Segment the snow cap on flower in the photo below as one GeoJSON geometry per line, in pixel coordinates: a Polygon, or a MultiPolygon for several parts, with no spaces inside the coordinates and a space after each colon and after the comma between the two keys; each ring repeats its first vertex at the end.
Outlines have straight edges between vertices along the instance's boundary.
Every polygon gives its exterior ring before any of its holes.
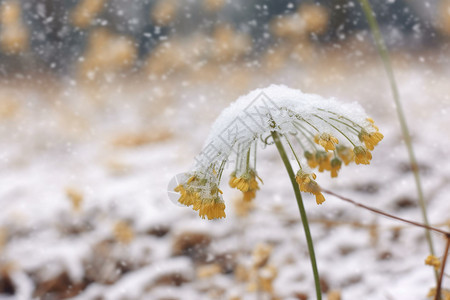
{"type": "Polygon", "coordinates": [[[243,192],[244,200],[249,201],[257,196],[256,192],[259,188],[258,177],[256,169],[256,154],[259,147],[273,144],[271,132],[277,132],[286,149],[290,149],[295,157],[300,169],[296,179],[301,190],[315,195],[317,204],[321,204],[325,200],[313,174],[302,171],[302,165],[306,164],[313,169],[317,167],[319,172],[329,171],[332,178],[336,177],[343,164],[347,165],[353,162],[357,164],[369,164],[372,157],[371,151],[384,138],[374,122],[357,103],[340,103],[333,99],[325,99],[318,95],[306,94],[282,85],[272,85],[263,89],[257,89],[244,96],[240,97],[220,114],[213,126],[201,152],[196,158],[188,180],[175,188],[180,194],[179,202],[196,210],[201,217],[210,219],[225,217],[225,207],[219,187],[225,167],[229,161],[235,161],[235,168],[229,180],[229,185],[243,192]]]}

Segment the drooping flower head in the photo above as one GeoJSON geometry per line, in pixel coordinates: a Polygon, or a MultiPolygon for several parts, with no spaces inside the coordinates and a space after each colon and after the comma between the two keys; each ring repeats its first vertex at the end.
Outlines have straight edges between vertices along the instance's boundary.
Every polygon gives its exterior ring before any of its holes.
{"type": "Polygon", "coordinates": [[[262,182],[262,181],[257,175],[255,170],[249,167],[238,177],[236,177],[236,171],[231,174],[229,184],[232,188],[236,188],[242,192],[244,201],[249,201],[256,197],[256,191],[259,190],[259,186],[257,178],[262,182]]]}
{"type": "Polygon", "coordinates": [[[212,219],[225,217],[225,206],[219,186],[227,163],[234,163],[234,169],[229,180],[229,185],[241,191],[245,200],[250,201],[254,198],[262,180],[258,177],[256,169],[256,156],[259,145],[267,146],[273,144],[270,133],[277,132],[281,137],[282,141],[292,152],[298,164],[299,170],[296,177],[300,190],[314,195],[318,204],[324,203],[325,199],[317,182],[315,174],[309,171],[308,168],[318,168],[319,172],[330,171],[331,177],[336,177],[343,164],[347,165],[352,162],[359,164],[369,164],[372,156],[370,151],[382,140],[383,136],[374,122],[357,103],[340,103],[333,99],[325,99],[317,95],[305,94],[300,91],[283,86],[273,85],[266,88],[255,90],[240,98],[223,111],[214,124],[201,152],[195,159],[195,164],[184,182],[180,183],[175,189],[180,195],[179,202],[196,210],[202,218],[212,219]]]}
{"type": "Polygon", "coordinates": [[[302,170],[298,170],[296,177],[296,180],[299,185],[300,191],[307,192],[312,194],[315,195],[317,204],[322,204],[325,200],[320,188],[320,187],[315,180],[317,176],[313,173],[307,173],[302,170]]]}

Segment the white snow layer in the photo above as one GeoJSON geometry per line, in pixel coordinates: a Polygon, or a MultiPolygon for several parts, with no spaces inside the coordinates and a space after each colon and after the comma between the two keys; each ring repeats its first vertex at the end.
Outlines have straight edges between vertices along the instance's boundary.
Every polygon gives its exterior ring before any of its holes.
{"type": "Polygon", "coordinates": [[[258,139],[267,137],[272,130],[283,134],[299,132],[298,127],[299,126],[314,133],[329,133],[342,138],[341,132],[347,132],[349,128],[333,119],[344,117],[363,127],[368,132],[374,131],[367,120],[367,116],[361,106],[357,103],[341,103],[333,99],[326,99],[318,95],[304,93],[299,90],[293,89],[283,85],[272,85],[262,89],[256,89],[246,95],[240,97],[220,114],[213,125],[209,135],[200,154],[195,159],[195,169],[200,170],[210,167],[212,162],[217,169],[222,161],[227,159],[233,151],[245,155],[253,142],[258,139]]]}

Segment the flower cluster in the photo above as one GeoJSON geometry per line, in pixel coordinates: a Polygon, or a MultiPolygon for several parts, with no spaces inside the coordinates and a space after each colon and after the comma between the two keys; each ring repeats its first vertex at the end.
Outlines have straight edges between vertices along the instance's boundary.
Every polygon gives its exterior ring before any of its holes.
{"type": "Polygon", "coordinates": [[[317,204],[322,204],[325,200],[324,196],[323,195],[319,186],[315,180],[317,176],[313,173],[305,173],[304,171],[300,170],[299,169],[296,176],[296,180],[299,185],[300,189],[300,191],[307,192],[312,194],[315,195],[317,204]]]}
{"type": "Polygon", "coordinates": [[[230,187],[235,188],[243,192],[243,197],[244,201],[250,201],[256,197],[256,191],[259,190],[259,185],[256,179],[257,177],[262,183],[262,181],[257,175],[255,170],[251,168],[247,168],[239,177],[236,177],[236,172],[234,172],[230,175],[230,179],[229,183],[230,187]]]}
{"type": "Polygon", "coordinates": [[[174,190],[180,193],[181,195],[178,201],[182,204],[188,206],[192,206],[194,210],[199,212],[199,216],[203,218],[207,217],[208,219],[223,218],[225,217],[225,205],[221,195],[222,193],[217,184],[213,184],[207,176],[202,178],[197,175],[192,175],[185,184],[179,184],[174,190]]]}
{"type": "Polygon", "coordinates": [[[267,88],[256,90],[240,98],[222,113],[216,121],[202,151],[196,158],[196,163],[186,180],[176,187],[175,191],[180,193],[179,202],[196,210],[202,218],[212,219],[225,217],[225,207],[219,187],[223,171],[227,163],[234,161],[235,167],[228,182],[230,186],[241,191],[246,202],[256,197],[256,192],[259,188],[258,180],[262,183],[256,172],[256,156],[259,144],[265,146],[273,144],[272,133],[276,132],[281,138],[283,144],[292,151],[299,168],[296,178],[300,191],[314,194],[317,204],[323,203],[325,199],[316,180],[316,176],[310,169],[317,168],[319,172],[329,171],[332,178],[337,176],[342,166],[354,162],[358,164],[369,164],[372,157],[371,151],[384,138],[373,120],[366,115],[357,103],[343,104],[331,99],[324,99],[320,96],[307,94],[282,86],[272,86],[267,88]]]}

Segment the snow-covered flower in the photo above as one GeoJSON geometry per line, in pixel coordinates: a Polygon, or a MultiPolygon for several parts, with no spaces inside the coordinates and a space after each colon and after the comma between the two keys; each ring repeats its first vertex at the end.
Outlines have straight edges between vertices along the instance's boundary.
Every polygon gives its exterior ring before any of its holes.
{"type": "Polygon", "coordinates": [[[322,133],[320,134],[316,134],[314,138],[314,141],[318,144],[322,146],[325,150],[335,150],[335,145],[339,143],[338,139],[330,134],[328,133],[322,133]]]}
{"type": "Polygon", "coordinates": [[[234,162],[235,166],[229,181],[230,186],[243,192],[245,200],[249,201],[254,198],[259,187],[258,180],[262,181],[257,174],[256,168],[258,144],[265,146],[273,144],[272,133],[276,132],[290,149],[298,164],[299,170],[296,177],[300,190],[315,195],[318,205],[325,201],[320,188],[315,180],[317,176],[308,169],[318,168],[319,172],[330,171],[331,177],[336,177],[343,164],[347,165],[353,161],[357,164],[369,164],[372,156],[370,151],[382,140],[383,136],[372,120],[357,103],[340,103],[333,99],[325,99],[317,95],[308,94],[280,85],[272,85],[266,88],[254,90],[247,95],[241,97],[222,112],[215,122],[203,148],[185,181],[180,183],[175,189],[180,195],[179,202],[196,210],[202,218],[212,219],[225,217],[225,205],[219,188],[222,176],[227,163],[234,162]]]}
{"type": "Polygon", "coordinates": [[[256,191],[259,190],[259,185],[256,179],[257,177],[262,183],[262,181],[257,175],[255,170],[249,167],[245,172],[238,177],[236,177],[236,172],[234,172],[230,175],[230,179],[229,184],[232,188],[236,188],[243,192],[244,196],[244,201],[249,201],[256,197],[256,191]]]}
{"type": "Polygon", "coordinates": [[[209,219],[221,218],[225,217],[225,205],[221,195],[222,191],[218,188],[218,184],[205,176],[201,177],[193,175],[183,184],[178,185],[174,190],[180,193],[181,195],[178,201],[182,204],[188,206],[193,206],[193,209],[199,212],[199,216],[203,218],[207,217],[209,219]]]}

